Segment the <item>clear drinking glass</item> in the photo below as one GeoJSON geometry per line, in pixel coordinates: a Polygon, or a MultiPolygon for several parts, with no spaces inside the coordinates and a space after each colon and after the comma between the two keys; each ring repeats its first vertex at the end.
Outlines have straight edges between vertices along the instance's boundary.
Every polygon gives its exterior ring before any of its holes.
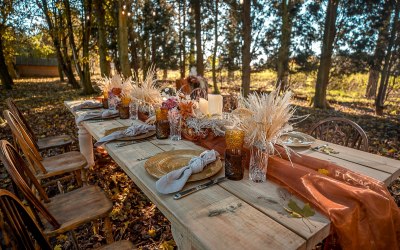
{"type": "Polygon", "coordinates": [[[170,127],[170,139],[174,141],[182,140],[181,139],[181,133],[182,127],[181,129],[182,122],[182,118],[179,116],[178,116],[171,119],[169,119],[170,127]]]}
{"type": "Polygon", "coordinates": [[[170,126],[170,139],[174,141],[176,141],[181,140],[182,122],[182,115],[181,117],[179,110],[176,108],[174,108],[168,111],[168,119],[170,126]]]}
{"type": "Polygon", "coordinates": [[[134,100],[129,104],[130,119],[135,120],[139,119],[138,118],[138,114],[139,102],[134,100]]]}
{"type": "Polygon", "coordinates": [[[265,182],[266,180],[266,176],[268,163],[268,159],[269,155],[268,150],[264,151],[261,150],[254,146],[253,146],[250,151],[251,151],[250,159],[249,174],[249,178],[253,181],[258,183],[261,182],[265,182]]]}

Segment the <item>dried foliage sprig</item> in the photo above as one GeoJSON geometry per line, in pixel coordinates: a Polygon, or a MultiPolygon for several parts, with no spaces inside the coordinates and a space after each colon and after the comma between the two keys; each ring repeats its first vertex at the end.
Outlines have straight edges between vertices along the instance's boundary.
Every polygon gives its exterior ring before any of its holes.
{"type": "MultiPolygon", "coordinates": [[[[271,153],[275,152],[275,145],[279,140],[279,136],[292,130],[292,127],[289,123],[290,118],[294,115],[295,109],[290,105],[291,91],[287,92],[280,96],[277,91],[274,91],[269,94],[250,94],[247,99],[241,99],[241,106],[244,112],[242,112],[240,119],[240,127],[245,131],[246,135],[245,140],[248,145],[255,146],[261,150],[271,153]]],[[[286,151],[288,152],[291,150],[284,145],[286,151]]]]}
{"type": "Polygon", "coordinates": [[[133,89],[131,93],[132,98],[140,100],[145,103],[152,105],[159,104],[162,102],[162,97],[160,92],[161,90],[156,85],[156,71],[154,66],[151,66],[148,70],[147,74],[144,81],[140,82],[137,82],[134,86],[133,84],[133,89]]]}
{"type": "Polygon", "coordinates": [[[200,118],[196,117],[193,117],[186,120],[186,123],[188,127],[194,129],[195,134],[200,135],[204,134],[206,129],[211,129],[213,133],[217,136],[223,136],[225,133],[225,123],[226,121],[222,119],[217,119],[209,118],[204,116],[200,118]]]}

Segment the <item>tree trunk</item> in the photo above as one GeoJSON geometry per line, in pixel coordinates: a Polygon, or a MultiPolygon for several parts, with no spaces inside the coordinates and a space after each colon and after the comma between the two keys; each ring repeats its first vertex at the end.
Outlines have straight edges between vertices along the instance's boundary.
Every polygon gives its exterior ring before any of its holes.
{"type": "Polygon", "coordinates": [[[72,69],[67,67],[66,61],[65,60],[62,55],[60,42],[58,38],[55,33],[55,31],[50,15],[48,8],[47,1],[45,0],[41,0],[44,16],[45,14],[46,21],[49,27],[49,33],[52,39],[54,47],[56,51],[57,58],[59,62],[62,67],[64,73],[65,73],[69,83],[74,88],[79,90],[80,86],[76,80],[73,73],[72,69]]]}
{"type": "Polygon", "coordinates": [[[128,37],[127,16],[127,5],[125,1],[119,0],[118,3],[119,3],[118,14],[118,49],[121,67],[121,71],[122,75],[126,78],[132,76],[132,75],[129,62],[128,51],[128,37]]]}
{"type": "MultiPolygon", "coordinates": [[[[75,69],[80,78],[81,84],[83,84],[83,80],[84,78],[82,70],[80,63],[79,56],[76,47],[73,30],[71,13],[69,0],[63,0],[64,6],[65,6],[65,10],[67,22],[67,27],[69,40],[75,67],[75,69]]],[[[67,58],[67,54],[63,55],[67,58]]],[[[66,44],[63,45],[66,46],[66,44]]]]}
{"type": "Polygon", "coordinates": [[[384,60],[384,65],[381,74],[381,78],[378,93],[375,102],[375,110],[377,115],[383,115],[385,97],[390,75],[390,68],[392,56],[392,49],[394,45],[397,30],[398,26],[399,11],[400,7],[400,1],[397,1],[394,13],[394,19],[392,23],[391,30],[388,42],[386,53],[384,60]]]}
{"type": "Polygon", "coordinates": [[[289,63],[289,51],[291,42],[292,22],[292,18],[290,12],[291,7],[292,9],[292,1],[290,0],[287,2],[286,0],[282,0],[281,4],[282,22],[281,28],[280,47],[278,52],[277,73],[278,76],[276,86],[280,93],[288,87],[289,63]]]}
{"type": "Polygon", "coordinates": [[[156,42],[155,36],[156,35],[152,34],[151,39],[151,61],[152,67],[154,67],[155,71],[157,67],[156,66],[156,45],[157,47],[156,42]]]}
{"type": "Polygon", "coordinates": [[[2,32],[0,32],[0,78],[2,83],[5,87],[7,89],[12,89],[13,81],[8,71],[3,50],[2,32]]]}
{"type": "Polygon", "coordinates": [[[63,82],[65,81],[64,76],[64,74],[61,66],[59,62],[58,63],[58,70],[60,81],[63,82]]]}
{"type": "Polygon", "coordinates": [[[376,45],[374,54],[373,61],[370,67],[368,82],[366,92],[366,97],[371,99],[376,97],[377,86],[379,79],[379,74],[381,70],[382,64],[383,58],[384,60],[385,51],[387,43],[388,35],[388,29],[390,21],[391,3],[387,2],[384,9],[382,13],[382,18],[384,19],[380,28],[376,45]]]}
{"type": "Polygon", "coordinates": [[[131,68],[133,68],[135,81],[139,80],[138,79],[139,71],[139,62],[137,48],[137,36],[135,31],[133,31],[133,28],[132,25],[129,26],[132,27],[132,29],[130,28],[130,44],[131,62],[131,68]]]}
{"type": "Polygon", "coordinates": [[[188,34],[190,42],[189,61],[189,70],[193,67],[197,66],[196,65],[196,57],[195,52],[196,54],[195,43],[195,27],[194,23],[195,23],[194,17],[193,10],[190,10],[189,23],[189,32],[188,34]]]}
{"type": "Polygon", "coordinates": [[[95,12],[97,19],[98,34],[99,54],[100,68],[101,76],[104,77],[104,76],[109,77],[110,75],[110,64],[108,58],[107,60],[108,55],[107,34],[107,32],[104,23],[105,25],[105,19],[104,0],[94,0],[95,12]]]}
{"type": "Polygon", "coordinates": [[[214,23],[214,44],[212,62],[212,76],[214,91],[214,93],[219,94],[220,92],[217,84],[216,69],[216,61],[218,45],[218,4],[219,0],[215,0],[215,4],[214,23]]]}
{"type": "Polygon", "coordinates": [[[83,67],[82,75],[83,77],[82,82],[81,80],[83,87],[83,94],[91,94],[95,92],[91,83],[90,70],[89,42],[91,32],[92,4],[92,0],[83,0],[84,12],[84,20],[82,25],[83,35],[82,43],[83,67]]]}
{"type": "Polygon", "coordinates": [[[325,109],[329,107],[326,98],[327,87],[329,82],[329,74],[332,62],[333,45],[336,34],[336,22],[339,0],[329,0],[327,8],[324,29],[324,33],[322,46],[321,53],[321,57],[317,76],[317,80],[315,88],[314,107],[317,108],[325,109]]]}
{"type": "Polygon", "coordinates": [[[169,69],[165,68],[163,70],[163,80],[167,80],[168,74],[168,70],[169,69]]]}
{"type": "Polygon", "coordinates": [[[250,92],[250,76],[251,70],[250,66],[251,60],[251,55],[250,51],[251,43],[251,14],[250,16],[251,10],[251,0],[243,0],[243,31],[242,29],[243,36],[242,59],[242,93],[244,97],[248,96],[250,92]]]}
{"type": "Polygon", "coordinates": [[[196,60],[197,74],[203,76],[204,76],[204,67],[202,47],[201,34],[201,1],[199,0],[194,0],[193,2],[193,6],[195,17],[195,23],[196,43],[196,60]]]}

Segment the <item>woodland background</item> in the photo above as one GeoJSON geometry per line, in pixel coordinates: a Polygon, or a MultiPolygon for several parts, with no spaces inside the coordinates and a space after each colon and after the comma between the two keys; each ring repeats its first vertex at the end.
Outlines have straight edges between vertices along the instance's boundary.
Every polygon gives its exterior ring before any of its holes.
{"type": "Polygon", "coordinates": [[[85,94],[93,93],[93,73],[97,72],[102,76],[110,76],[110,62],[114,65],[115,71],[124,75],[138,77],[145,75],[150,65],[154,64],[158,70],[160,79],[173,79],[185,77],[191,67],[195,66],[199,75],[206,75],[215,92],[220,92],[220,88],[237,86],[246,97],[252,89],[277,87],[303,90],[316,108],[330,108],[327,99],[332,91],[341,91],[372,100],[377,114],[382,116],[388,100],[397,100],[399,87],[398,78],[400,67],[399,53],[400,49],[399,0],[284,0],[280,1],[268,0],[115,0],[5,0],[0,3],[0,75],[3,86],[8,89],[12,88],[12,76],[16,76],[13,65],[15,55],[31,57],[57,57],[62,78],[74,88],[82,88],[85,94]],[[252,79],[256,74],[261,82],[252,79]],[[169,74],[172,70],[179,74],[169,74]]]}

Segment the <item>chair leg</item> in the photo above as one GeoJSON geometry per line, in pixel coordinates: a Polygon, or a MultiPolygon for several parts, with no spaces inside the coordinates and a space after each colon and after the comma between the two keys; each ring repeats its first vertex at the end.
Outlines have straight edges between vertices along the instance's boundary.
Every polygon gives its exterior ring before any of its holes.
{"type": "Polygon", "coordinates": [[[76,237],[76,235],[74,231],[70,231],[69,233],[72,239],[72,243],[74,247],[74,249],[80,249],[79,246],[78,241],[76,237]]]}
{"type": "Polygon", "coordinates": [[[106,235],[106,240],[107,244],[110,244],[114,242],[112,231],[112,227],[111,220],[109,216],[106,216],[104,219],[104,228],[106,235]]]}
{"type": "Polygon", "coordinates": [[[80,188],[83,184],[82,181],[82,172],[81,170],[78,170],[74,171],[75,178],[77,182],[77,184],[80,188]]]}

